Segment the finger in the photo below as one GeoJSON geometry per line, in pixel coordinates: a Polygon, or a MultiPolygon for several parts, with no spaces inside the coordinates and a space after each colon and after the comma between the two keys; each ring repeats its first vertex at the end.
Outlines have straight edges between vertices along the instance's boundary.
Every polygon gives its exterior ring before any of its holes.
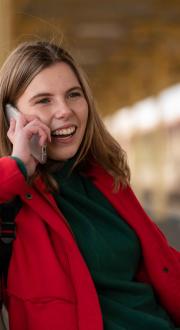
{"type": "Polygon", "coordinates": [[[47,141],[48,139],[51,143],[51,132],[48,126],[40,121],[38,121],[38,123],[40,126],[39,127],[46,132],[47,137],[47,141]]]}
{"type": "Polygon", "coordinates": [[[44,127],[45,130],[47,134],[48,140],[50,143],[51,141],[51,132],[49,128],[50,127],[45,126],[47,127],[44,127]]]}
{"type": "Polygon", "coordinates": [[[33,136],[34,135],[38,135],[39,137],[39,143],[41,146],[47,143],[48,137],[47,133],[44,129],[44,128],[37,126],[33,125],[35,126],[28,127],[28,131],[27,129],[27,125],[24,129],[24,132],[26,129],[27,138],[30,140],[33,136]]]}
{"type": "Polygon", "coordinates": [[[25,116],[23,116],[25,115],[19,112],[18,118],[16,120],[16,130],[17,132],[23,128],[25,127],[25,126],[28,122],[25,116]]]}
{"type": "Polygon", "coordinates": [[[43,128],[39,127],[38,130],[39,131],[35,134],[38,134],[39,138],[39,145],[42,146],[47,144],[47,140],[48,138],[47,134],[44,130],[43,128]]]}
{"type": "Polygon", "coordinates": [[[47,144],[47,136],[48,135],[44,134],[44,131],[40,129],[39,136],[40,136],[39,141],[40,146],[43,146],[47,144]]]}
{"type": "Polygon", "coordinates": [[[29,128],[35,126],[33,127],[38,127],[42,129],[46,132],[48,140],[51,142],[51,133],[49,127],[38,119],[37,118],[27,124],[26,127],[29,128]]]}
{"type": "Polygon", "coordinates": [[[16,120],[13,118],[10,119],[10,124],[9,128],[7,132],[7,135],[10,140],[12,140],[13,137],[15,132],[16,124],[16,120]]]}

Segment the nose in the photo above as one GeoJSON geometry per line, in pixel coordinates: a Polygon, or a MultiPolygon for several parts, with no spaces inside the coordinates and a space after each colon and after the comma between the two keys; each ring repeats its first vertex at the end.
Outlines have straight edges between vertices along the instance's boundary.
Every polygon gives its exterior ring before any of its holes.
{"type": "Polygon", "coordinates": [[[71,115],[72,111],[70,105],[65,100],[58,102],[58,103],[55,108],[53,112],[53,114],[54,118],[61,119],[65,119],[69,117],[71,115]]]}

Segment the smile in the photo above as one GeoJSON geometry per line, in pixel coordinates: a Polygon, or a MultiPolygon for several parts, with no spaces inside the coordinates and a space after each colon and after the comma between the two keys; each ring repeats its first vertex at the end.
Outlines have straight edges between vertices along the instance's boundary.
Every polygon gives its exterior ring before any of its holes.
{"type": "Polygon", "coordinates": [[[54,130],[51,134],[51,136],[56,137],[66,137],[70,136],[74,134],[76,130],[76,127],[74,126],[70,126],[72,127],[65,128],[54,130]]]}

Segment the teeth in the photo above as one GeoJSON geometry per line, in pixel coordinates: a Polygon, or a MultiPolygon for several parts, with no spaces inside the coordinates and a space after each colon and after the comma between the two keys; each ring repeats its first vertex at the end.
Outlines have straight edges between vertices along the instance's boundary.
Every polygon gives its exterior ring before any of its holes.
{"type": "Polygon", "coordinates": [[[55,136],[62,135],[69,135],[73,133],[74,133],[75,129],[74,125],[73,127],[72,127],[65,129],[60,129],[53,131],[53,135],[57,135],[55,136]]]}

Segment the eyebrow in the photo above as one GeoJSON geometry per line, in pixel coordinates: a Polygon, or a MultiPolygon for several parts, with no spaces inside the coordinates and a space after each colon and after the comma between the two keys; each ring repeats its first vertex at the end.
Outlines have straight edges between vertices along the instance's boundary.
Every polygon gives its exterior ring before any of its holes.
{"type": "MultiPolygon", "coordinates": [[[[38,98],[45,97],[50,97],[54,95],[51,93],[46,92],[42,92],[37,94],[36,94],[30,98],[29,103],[38,98]]],[[[71,88],[66,91],[66,93],[68,93],[74,90],[79,90],[83,92],[82,88],[80,87],[82,86],[75,86],[71,88]]]]}
{"type": "Polygon", "coordinates": [[[29,99],[29,102],[31,102],[35,99],[37,98],[44,97],[52,96],[52,94],[50,93],[45,92],[41,92],[41,93],[36,94],[29,99]]]}

